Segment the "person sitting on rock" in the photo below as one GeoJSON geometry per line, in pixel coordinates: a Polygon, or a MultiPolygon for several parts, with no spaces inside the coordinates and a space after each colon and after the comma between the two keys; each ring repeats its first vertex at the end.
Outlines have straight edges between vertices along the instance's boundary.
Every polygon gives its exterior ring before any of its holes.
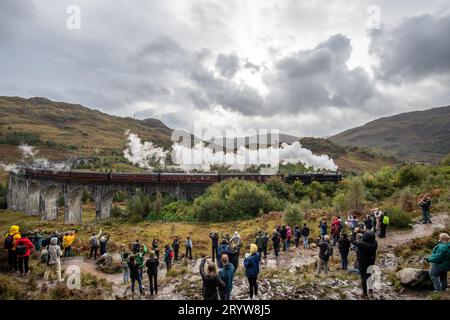
{"type": "Polygon", "coordinates": [[[445,292],[448,286],[447,278],[447,274],[450,269],[450,242],[449,244],[450,236],[446,233],[441,233],[439,236],[439,243],[434,247],[431,255],[425,259],[431,265],[429,272],[430,277],[433,283],[434,288],[434,292],[445,292]]]}

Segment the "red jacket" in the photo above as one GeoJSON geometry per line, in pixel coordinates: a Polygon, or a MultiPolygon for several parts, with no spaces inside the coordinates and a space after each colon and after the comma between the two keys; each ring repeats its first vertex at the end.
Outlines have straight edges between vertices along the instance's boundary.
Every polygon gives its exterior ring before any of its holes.
{"type": "Polygon", "coordinates": [[[31,241],[27,238],[21,238],[17,241],[16,246],[16,247],[19,245],[25,245],[26,249],[26,251],[24,255],[18,255],[18,257],[25,257],[30,256],[31,250],[34,246],[31,241]]]}

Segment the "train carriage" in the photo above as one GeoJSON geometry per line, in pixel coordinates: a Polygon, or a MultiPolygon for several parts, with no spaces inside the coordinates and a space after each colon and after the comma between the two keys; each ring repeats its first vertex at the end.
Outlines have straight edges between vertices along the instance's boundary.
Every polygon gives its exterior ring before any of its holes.
{"type": "Polygon", "coordinates": [[[115,173],[110,173],[110,180],[116,182],[130,182],[145,183],[158,182],[159,180],[159,173],[133,173],[117,172],[113,172],[115,173]]]}
{"type": "Polygon", "coordinates": [[[70,172],[70,180],[74,180],[93,181],[98,181],[100,182],[104,181],[105,182],[109,180],[109,173],[107,172],[101,172],[87,171],[77,170],[73,170],[71,171],[70,172]]]}

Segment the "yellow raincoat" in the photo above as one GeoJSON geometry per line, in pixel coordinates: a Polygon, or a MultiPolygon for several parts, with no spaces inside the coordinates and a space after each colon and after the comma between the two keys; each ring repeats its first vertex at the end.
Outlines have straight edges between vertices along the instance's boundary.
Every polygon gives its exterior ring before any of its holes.
{"type": "Polygon", "coordinates": [[[8,232],[5,236],[5,239],[7,236],[12,235],[13,237],[14,242],[14,246],[12,250],[15,250],[15,247],[17,242],[21,237],[21,236],[19,232],[19,226],[15,225],[14,225],[10,227],[9,234],[8,232]]]}
{"type": "Polygon", "coordinates": [[[70,235],[65,235],[63,236],[62,245],[63,249],[67,248],[69,246],[73,243],[75,236],[75,234],[68,234],[70,235]]]}

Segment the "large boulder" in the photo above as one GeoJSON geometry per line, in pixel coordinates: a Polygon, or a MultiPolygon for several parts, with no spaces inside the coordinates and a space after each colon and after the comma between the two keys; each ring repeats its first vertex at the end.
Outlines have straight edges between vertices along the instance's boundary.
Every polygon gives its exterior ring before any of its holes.
{"type": "Polygon", "coordinates": [[[396,273],[402,285],[409,288],[414,289],[428,289],[432,288],[432,283],[429,274],[427,270],[412,268],[405,268],[396,273]]]}

